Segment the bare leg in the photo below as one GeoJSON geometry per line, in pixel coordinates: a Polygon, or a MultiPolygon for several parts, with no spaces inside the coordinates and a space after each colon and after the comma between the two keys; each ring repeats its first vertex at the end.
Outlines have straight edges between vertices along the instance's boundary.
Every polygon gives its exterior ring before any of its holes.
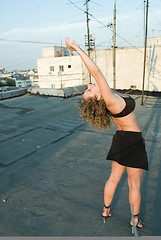
{"type": "MultiPolygon", "coordinates": [[[[105,206],[110,206],[111,203],[116,189],[117,185],[121,178],[123,173],[124,173],[125,167],[121,165],[114,161],[112,161],[112,167],[110,176],[108,180],[105,185],[104,192],[104,202],[105,206]]],[[[110,212],[110,208],[104,208],[102,216],[107,216],[110,212]]]]}
{"type": "MultiPolygon", "coordinates": [[[[134,215],[138,215],[140,211],[141,195],[140,189],[141,179],[143,171],[142,169],[139,169],[127,167],[128,180],[129,190],[129,200],[131,211],[132,214],[132,205],[133,207],[134,215]]],[[[136,217],[135,216],[134,221],[136,225],[138,223],[138,227],[142,227],[142,224],[138,222],[138,217],[136,217]]]]}

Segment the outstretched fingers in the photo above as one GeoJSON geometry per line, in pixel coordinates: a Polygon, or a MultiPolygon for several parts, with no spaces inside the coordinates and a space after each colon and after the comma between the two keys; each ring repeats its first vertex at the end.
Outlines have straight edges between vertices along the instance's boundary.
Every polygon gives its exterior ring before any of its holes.
{"type": "Polygon", "coordinates": [[[72,51],[76,51],[76,49],[78,46],[75,41],[74,39],[73,42],[74,43],[71,43],[69,38],[67,36],[65,42],[65,43],[67,47],[68,48],[72,51]]]}

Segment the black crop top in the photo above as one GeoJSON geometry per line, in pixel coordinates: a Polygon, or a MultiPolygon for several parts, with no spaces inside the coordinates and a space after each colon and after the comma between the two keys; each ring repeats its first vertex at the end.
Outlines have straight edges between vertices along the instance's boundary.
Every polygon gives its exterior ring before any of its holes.
{"type": "Polygon", "coordinates": [[[125,117],[126,116],[132,112],[135,108],[135,100],[129,96],[127,97],[120,96],[125,100],[125,102],[126,104],[124,109],[119,113],[117,114],[113,114],[107,109],[108,112],[110,116],[117,118],[125,117]]]}

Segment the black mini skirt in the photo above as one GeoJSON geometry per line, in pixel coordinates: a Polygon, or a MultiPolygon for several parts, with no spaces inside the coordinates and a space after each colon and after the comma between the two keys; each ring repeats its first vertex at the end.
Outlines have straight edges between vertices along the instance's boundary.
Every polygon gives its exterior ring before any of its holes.
{"type": "Polygon", "coordinates": [[[148,170],[148,164],[147,153],[146,153],[144,140],[142,136],[141,132],[137,132],[127,131],[118,130],[113,137],[111,147],[106,158],[108,160],[112,160],[117,162],[122,165],[127,167],[140,168],[146,170],[148,170]]]}

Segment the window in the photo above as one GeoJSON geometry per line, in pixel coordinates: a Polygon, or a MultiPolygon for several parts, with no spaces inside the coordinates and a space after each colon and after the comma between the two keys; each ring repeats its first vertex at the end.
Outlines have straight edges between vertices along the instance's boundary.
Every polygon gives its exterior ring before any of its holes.
{"type": "Polygon", "coordinates": [[[50,71],[54,71],[54,66],[50,66],[50,71]]]}
{"type": "Polygon", "coordinates": [[[64,66],[59,66],[59,72],[63,72],[64,70],[64,66]]]}
{"type": "Polygon", "coordinates": [[[68,65],[68,68],[71,68],[71,65],[68,65]]]}

